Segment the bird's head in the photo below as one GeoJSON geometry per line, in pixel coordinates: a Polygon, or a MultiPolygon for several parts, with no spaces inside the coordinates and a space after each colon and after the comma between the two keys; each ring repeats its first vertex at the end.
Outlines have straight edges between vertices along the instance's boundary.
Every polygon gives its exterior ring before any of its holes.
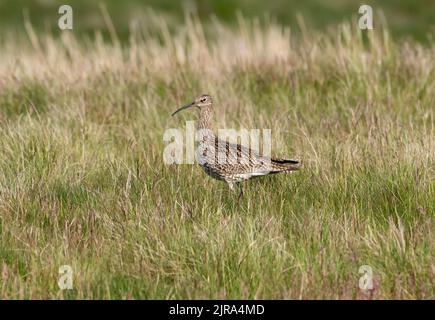
{"type": "Polygon", "coordinates": [[[211,96],[207,94],[203,94],[195,98],[193,102],[190,103],[181,107],[175,111],[172,115],[173,116],[180,111],[181,111],[188,108],[194,107],[198,107],[199,109],[213,105],[212,104],[212,100],[211,96]]]}

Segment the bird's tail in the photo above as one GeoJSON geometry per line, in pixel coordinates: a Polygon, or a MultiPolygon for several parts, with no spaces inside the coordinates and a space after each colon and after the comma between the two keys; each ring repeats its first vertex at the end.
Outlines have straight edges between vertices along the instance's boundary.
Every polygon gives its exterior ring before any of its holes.
{"type": "Polygon", "coordinates": [[[272,165],[272,170],[276,172],[289,172],[299,170],[299,166],[296,166],[300,163],[298,161],[282,159],[271,159],[272,165]]]}

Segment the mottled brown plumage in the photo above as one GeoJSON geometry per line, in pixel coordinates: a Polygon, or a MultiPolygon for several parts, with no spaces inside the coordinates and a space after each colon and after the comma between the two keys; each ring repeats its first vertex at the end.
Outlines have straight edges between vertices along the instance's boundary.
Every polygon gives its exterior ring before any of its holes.
{"type": "Polygon", "coordinates": [[[199,144],[197,150],[197,159],[200,165],[208,175],[216,179],[226,181],[232,190],[235,183],[255,177],[280,172],[291,172],[299,169],[295,166],[298,162],[293,160],[275,159],[262,156],[254,150],[245,147],[239,144],[234,144],[218,139],[213,133],[210,126],[210,121],[212,113],[213,103],[211,96],[207,95],[201,95],[191,103],[176,110],[172,115],[184,109],[192,107],[197,107],[200,111],[199,122],[197,128],[199,132],[199,144]]]}

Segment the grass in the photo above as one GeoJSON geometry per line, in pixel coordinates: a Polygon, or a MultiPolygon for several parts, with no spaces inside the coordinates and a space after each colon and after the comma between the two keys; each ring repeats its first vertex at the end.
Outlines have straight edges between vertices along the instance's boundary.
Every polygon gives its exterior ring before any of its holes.
{"type": "MultiPolygon", "coordinates": [[[[131,0],[127,1],[107,0],[93,1],[75,0],[68,3],[72,6],[74,13],[74,32],[80,36],[93,36],[96,29],[104,30],[103,35],[109,37],[109,32],[102,13],[101,4],[105,7],[113,20],[118,35],[122,42],[129,39],[129,27],[145,25],[149,28],[153,21],[149,14],[150,8],[161,13],[172,30],[176,30],[183,20],[185,9],[197,12],[201,19],[206,25],[215,17],[228,24],[236,24],[236,12],[243,12],[244,16],[251,18],[269,16],[275,17],[279,23],[290,26],[296,30],[299,26],[298,17],[304,17],[304,22],[310,29],[323,30],[328,27],[348,21],[350,17],[357,17],[359,7],[363,4],[360,0],[331,0],[327,1],[315,0],[272,0],[268,1],[256,0],[189,0],[185,1],[161,0],[131,0]]],[[[428,0],[417,1],[411,0],[367,0],[363,3],[373,7],[374,15],[374,23],[375,29],[387,20],[392,35],[396,38],[411,38],[428,43],[434,40],[427,35],[432,35],[435,30],[433,15],[435,8],[435,2],[428,0]]],[[[47,32],[59,35],[59,29],[57,25],[59,16],[58,11],[59,7],[65,3],[60,0],[3,0],[0,4],[0,30],[17,30],[24,31],[24,20],[29,18],[36,30],[42,33],[47,32]]]]}
{"type": "Polygon", "coordinates": [[[167,32],[167,25],[161,20],[159,33],[133,32],[128,44],[106,43],[98,36],[86,42],[77,41],[73,34],[65,33],[58,38],[30,33],[31,43],[21,39],[4,39],[0,64],[0,299],[33,298],[63,298],[67,299],[164,298],[434,299],[433,239],[435,203],[434,161],[435,47],[410,40],[394,41],[383,28],[365,34],[345,23],[327,32],[305,30],[299,38],[280,25],[240,19],[238,28],[229,28],[217,22],[210,27],[213,37],[204,36],[202,25],[194,18],[186,20],[175,35],[167,32]],[[272,128],[273,154],[302,159],[303,170],[291,175],[277,175],[243,183],[245,191],[240,201],[221,183],[206,177],[197,166],[163,164],[164,129],[184,126],[184,120],[195,118],[194,112],[171,119],[170,112],[204,91],[214,95],[216,127],[272,128]],[[74,290],[61,292],[57,285],[59,266],[66,264],[74,269],[74,290]],[[367,292],[358,289],[359,267],[369,264],[374,270],[374,290],[367,292]]]}

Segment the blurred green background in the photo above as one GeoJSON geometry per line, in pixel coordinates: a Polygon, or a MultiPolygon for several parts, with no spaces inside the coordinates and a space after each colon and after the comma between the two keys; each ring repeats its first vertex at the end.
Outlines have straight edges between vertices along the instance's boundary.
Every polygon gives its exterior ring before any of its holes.
{"type": "Polygon", "coordinates": [[[435,0],[384,0],[376,1],[344,0],[228,0],[189,0],[185,1],[163,0],[106,0],[100,1],[78,0],[71,1],[59,0],[0,0],[0,34],[9,31],[24,32],[24,17],[27,15],[35,29],[39,32],[50,32],[56,35],[59,31],[57,25],[59,5],[68,4],[72,6],[74,11],[74,33],[80,36],[85,35],[92,35],[97,30],[107,32],[102,14],[101,5],[106,7],[114,23],[118,36],[125,40],[129,32],[129,26],[133,21],[143,24],[147,24],[145,12],[150,9],[161,14],[173,29],[182,21],[186,10],[196,11],[201,19],[206,23],[214,16],[231,25],[237,23],[237,12],[241,13],[246,17],[256,17],[269,16],[276,19],[281,24],[298,27],[297,14],[302,16],[307,27],[317,29],[323,29],[329,26],[358,17],[358,9],[361,4],[370,4],[374,11],[374,25],[379,24],[383,14],[394,38],[411,38],[424,42],[433,41],[427,34],[435,32],[435,0]]]}

